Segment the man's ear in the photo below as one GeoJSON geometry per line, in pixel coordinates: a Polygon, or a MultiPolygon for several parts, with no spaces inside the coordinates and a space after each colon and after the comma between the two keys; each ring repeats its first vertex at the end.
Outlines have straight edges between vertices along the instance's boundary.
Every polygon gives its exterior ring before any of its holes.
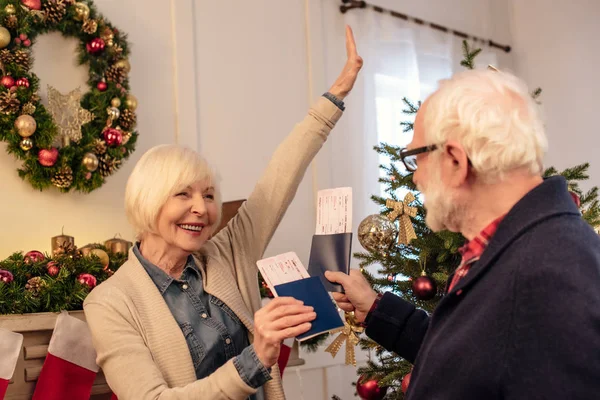
{"type": "Polygon", "coordinates": [[[468,156],[462,145],[455,141],[450,140],[445,143],[443,151],[446,159],[445,167],[450,181],[449,183],[454,187],[461,186],[467,179],[469,171],[469,161],[468,156]]]}

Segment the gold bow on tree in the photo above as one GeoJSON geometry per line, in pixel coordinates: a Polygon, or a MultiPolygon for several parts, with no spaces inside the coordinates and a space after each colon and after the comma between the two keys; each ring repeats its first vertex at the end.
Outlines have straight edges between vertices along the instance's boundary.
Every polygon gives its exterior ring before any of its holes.
{"type": "Polygon", "coordinates": [[[418,208],[407,205],[415,200],[414,195],[410,192],[406,194],[406,195],[403,201],[396,201],[389,199],[386,202],[386,207],[393,209],[387,216],[389,220],[394,221],[399,218],[399,225],[398,244],[409,244],[411,240],[417,237],[412,224],[410,217],[416,217],[418,208]]]}
{"type": "Polygon", "coordinates": [[[325,351],[329,353],[334,357],[336,356],[344,342],[346,343],[345,364],[356,366],[355,349],[359,342],[360,341],[359,336],[365,329],[357,323],[355,319],[354,313],[345,313],[344,327],[332,332],[333,333],[341,332],[327,348],[325,351]]]}

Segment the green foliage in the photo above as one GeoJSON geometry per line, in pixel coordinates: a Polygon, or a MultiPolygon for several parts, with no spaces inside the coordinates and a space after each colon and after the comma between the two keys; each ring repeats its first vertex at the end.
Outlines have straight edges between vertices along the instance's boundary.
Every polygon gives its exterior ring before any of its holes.
{"type": "MultiPolygon", "coordinates": [[[[37,108],[32,115],[37,124],[37,129],[30,138],[33,142],[33,148],[25,151],[19,146],[22,140],[14,126],[15,120],[23,111],[0,114],[0,140],[7,142],[7,151],[23,163],[18,171],[20,177],[30,183],[35,189],[43,190],[53,186],[51,180],[64,165],[72,168],[74,181],[70,187],[58,189],[63,192],[68,192],[72,189],[87,193],[101,186],[105,180],[99,169],[87,176],[88,172],[82,165],[82,160],[85,153],[95,153],[94,140],[101,139],[107,122],[107,110],[113,98],[121,99],[121,112],[125,109],[125,101],[129,91],[129,83],[127,77],[120,85],[107,79],[107,89],[103,92],[97,89],[98,82],[105,80],[107,69],[118,61],[127,59],[130,50],[126,35],[119,31],[101,16],[91,1],[81,1],[88,5],[90,10],[89,19],[97,21],[98,27],[95,33],[89,34],[83,31],[82,22],[74,19],[75,9],[74,5],[68,5],[66,15],[57,23],[48,23],[43,20],[43,13],[30,11],[16,0],[0,0],[0,23],[7,17],[5,6],[11,3],[15,8],[18,21],[17,28],[8,30],[13,39],[25,33],[32,42],[32,46],[28,48],[13,41],[6,48],[12,58],[19,51],[25,51],[29,56],[38,36],[50,32],[59,31],[63,36],[76,38],[80,43],[78,50],[78,62],[89,67],[88,83],[90,90],[82,96],[81,106],[94,114],[94,120],[82,126],[82,139],[77,143],[71,142],[70,146],[59,148],[59,156],[55,165],[51,167],[42,166],[38,161],[38,151],[53,147],[57,141],[57,128],[50,114],[37,97],[40,84],[38,77],[31,71],[32,61],[27,69],[15,62],[4,62],[4,73],[16,79],[24,77],[30,81],[30,88],[20,87],[15,91],[21,107],[27,103],[32,103],[37,108]],[[92,55],[86,51],[86,43],[100,36],[106,28],[114,32],[113,45],[107,46],[103,52],[97,55],[92,55]]],[[[134,150],[138,133],[133,131],[127,143],[108,149],[107,153],[112,159],[121,161],[128,158],[134,150]]],[[[0,86],[0,94],[6,93],[10,89],[0,86]]],[[[118,120],[112,123],[113,129],[118,124],[118,120]]],[[[118,169],[118,164],[111,173],[118,169]]]]}
{"type": "Polygon", "coordinates": [[[110,262],[108,269],[104,270],[102,263],[96,255],[81,257],[74,253],[63,254],[53,257],[47,255],[44,260],[36,262],[27,261],[23,252],[17,252],[0,262],[0,270],[6,270],[12,273],[14,277],[14,281],[7,283],[0,281],[0,314],[17,314],[79,310],[83,309],[83,301],[91,289],[77,280],[78,276],[83,273],[92,274],[97,280],[97,285],[104,281],[126,261],[126,255],[121,253],[112,253],[104,246],[98,244],[93,246],[106,251],[109,256],[110,262]],[[35,293],[25,288],[30,278],[40,277],[43,283],[39,293],[35,293]],[[49,276],[48,271],[48,263],[55,263],[60,269],[56,276],[49,276]]]}

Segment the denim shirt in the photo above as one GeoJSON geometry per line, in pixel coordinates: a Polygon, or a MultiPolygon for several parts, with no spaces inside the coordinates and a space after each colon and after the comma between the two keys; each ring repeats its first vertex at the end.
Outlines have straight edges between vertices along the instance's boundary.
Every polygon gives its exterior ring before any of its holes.
{"type": "Polygon", "coordinates": [[[249,397],[250,400],[264,400],[264,391],[262,387],[271,377],[269,371],[263,366],[249,342],[246,328],[229,307],[216,297],[205,292],[203,288],[201,272],[195,264],[193,256],[189,256],[180,279],[174,279],[142,256],[137,243],[132,250],[157,287],[182,331],[191,354],[197,378],[201,379],[210,375],[232,358],[234,358],[234,364],[244,382],[250,386],[258,389],[257,393],[249,397]]]}

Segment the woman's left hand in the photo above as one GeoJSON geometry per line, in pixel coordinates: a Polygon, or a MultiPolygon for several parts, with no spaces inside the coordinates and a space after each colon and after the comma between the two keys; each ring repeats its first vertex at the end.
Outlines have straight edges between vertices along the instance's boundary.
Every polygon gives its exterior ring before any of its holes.
{"type": "Polygon", "coordinates": [[[346,26],[346,44],[347,60],[341,73],[329,90],[329,92],[341,100],[345,98],[352,89],[357,78],[359,72],[363,64],[362,58],[358,55],[352,30],[350,26],[346,26]]]}

